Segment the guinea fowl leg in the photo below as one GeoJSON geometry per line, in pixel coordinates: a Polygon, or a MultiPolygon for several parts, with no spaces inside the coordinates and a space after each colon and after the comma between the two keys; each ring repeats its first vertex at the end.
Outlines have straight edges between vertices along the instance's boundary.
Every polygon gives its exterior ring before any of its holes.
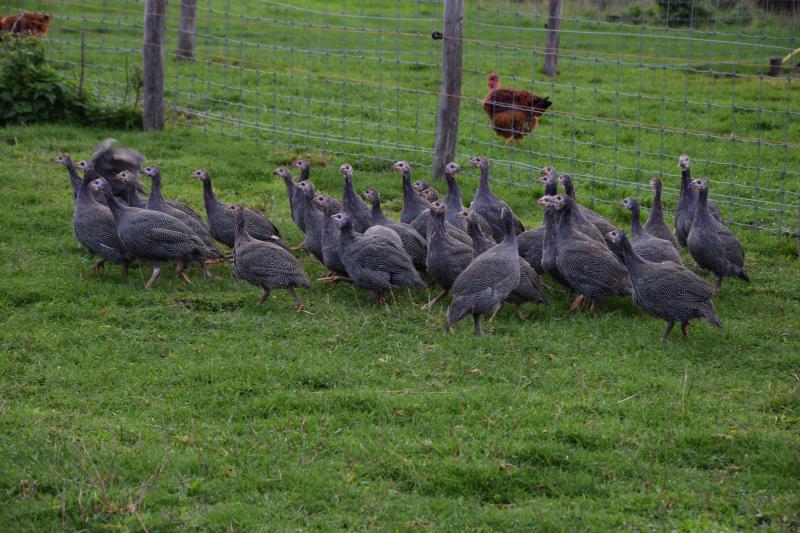
{"type": "Polygon", "coordinates": [[[497,315],[502,307],[502,303],[495,308],[495,309],[490,318],[490,323],[492,323],[494,322],[497,315]]]}
{"type": "Polygon", "coordinates": [[[153,271],[148,281],[145,286],[145,290],[149,290],[153,284],[159,276],[161,271],[160,264],[157,260],[152,262],[153,267],[153,271]]]}
{"type": "Polygon", "coordinates": [[[478,314],[474,314],[476,315],[473,315],[475,330],[475,334],[478,336],[483,336],[483,333],[481,321],[482,317],[478,314]]]}
{"type": "Polygon", "coordinates": [[[443,290],[442,292],[433,299],[428,302],[422,306],[422,309],[430,309],[450,291],[447,290],[443,290]]]}
{"type": "Polygon", "coordinates": [[[582,309],[586,302],[586,298],[582,295],[578,295],[571,305],[571,311],[579,310],[582,309]]]}
{"type": "Polygon", "coordinates": [[[122,276],[124,280],[128,280],[129,270],[129,265],[128,261],[123,261],[122,264],[122,276]]]}
{"type": "Polygon", "coordinates": [[[663,334],[662,335],[661,339],[662,341],[666,341],[674,325],[674,322],[670,321],[669,321],[663,334]]]}
{"type": "Polygon", "coordinates": [[[295,308],[295,312],[299,312],[298,313],[304,309],[304,303],[294,289],[294,288],[290,287],[287,289],[294,298],[296,306],[295,308]]]}
{"type": "Polygon", "coordinates": [[[596,300],[591,300],[590,304],[589,309],[590,312],[594,313],[597,311],[598,305],[598,301],[596,300]]]}
{"type": "Polygon", "coordinates": [[[98,259],[93,266],[92,271],[94,275],[99,275],[102,271],[105,261],[104,259],[98,259]]]}
{"type": "Polygon", "coordinates": [[[183,281],[188,284],[192,283],[190,278],[188,276],[185,271],[186,267],[186,263],[183,261],[179,261],[176,266],[176,275],[183,281]]]}
{"type": "Polygon", "coordinates": [[[201,261],[199,262],[202,268],[205,277],[208,278],[212,278],[214,277],[212,272],[211,271],[208,266],[213,260],[209,261],[201,261]]]}
{"type": "Polygon", "coordinates": [[[377,302],[380,306],[384,306],[386,305],[385,301],[385,297],[384,293],[380,293],[378,294],[377,295],[377,302]]]}
{"type": "Polygon", "coordinates": [[[685,320],[681,322],[681,329],[683,336],[684,340],[688,340],[688,335],[689,321],[685,320]]]}
{"type": "Polygon", "coordinates": [[[300,243],[292,248],[292,250],[296,250],[305,251],[305,240],[300,243]]]}
{"type": "Polygon", "coordinates": [[[717,281],[714,288],[714,293],[718,293],[721,289],[722,281],[723,277],[722,273],[717,276],[717,281]]]}
{"type": "Polygon", "coordinates": [[[269,296],[270,294],[270,290],[268,289],[264,289],[260,297],[258,304],[260,304],[264,302],[269,296]]]}

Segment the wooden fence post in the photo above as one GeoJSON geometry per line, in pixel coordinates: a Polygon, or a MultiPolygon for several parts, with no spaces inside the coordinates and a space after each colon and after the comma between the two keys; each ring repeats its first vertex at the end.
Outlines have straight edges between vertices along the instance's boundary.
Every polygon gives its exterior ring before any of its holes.
{"type": "Polygon", "coordinates": [[[557,72],[557,60],[559,47],[560,29],[560,25],[562,13],[562,0],[550,0],[549,7],[549,15],[547,24],[546,41],[546,45],[543,69],[543,73],[548,76],[554,77],[557,72]]]}
{"type": "Polygon", "coordinates": [[[195,31],[196,25],[196,0],[181,0],[178,45],[177,43],[176,58],[179,60],[190,60],[194,58],[195,31]]]}
{"type": "Polygon", "coordinates": [[[444,35],[442,61],[442,78],[439,108],[437,118],[435,148],[432,169],[432,177],[437,180],[443,176],[446,164],[454,159],[458,128],[462,74],[462,37],[464,0],[444,0],[444,35]]]}
{"type": "Polygon", "coordinates": [[[164,130],[164,80],[163,57],[165,26],[165,10],[166,0],[145,0],[143,62],[144,102],[143,125],[143,131],[164,130]]]}

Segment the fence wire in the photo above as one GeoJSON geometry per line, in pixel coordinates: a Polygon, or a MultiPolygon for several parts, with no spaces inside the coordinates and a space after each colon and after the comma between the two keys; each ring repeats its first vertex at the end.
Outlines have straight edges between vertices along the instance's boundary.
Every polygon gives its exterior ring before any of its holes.
{"type": "MultiPolygon", "coordinates": [[[[649,197],[649,178],[660,175],[665,183],[665,202],[674,204],[679,182],[678,155],[691,155],[693,174],[711,180],[711,192],[727,222],[779,233],[797,233],[800,222],[800,56],[776,76],[767,76],[770,58],[786,56],[800,46],[798,2],[758,0],[564,1],[557,77],[542,76],[548,3],[533,1],[466,1],[463,40],[464,60],[458,150],[459,161],[478,154],[492,158],[494,179],[516,186],[533,187],[539,169],[547,164],[574,175],[581,198],[614,204],[629,193],[649,197]],[[497,72],[503,85],[547,95],[553,102],[536,131],[517,145],[495,136],[481,105],[488,72],[497,72]]],[[[167,6],[166,102],[173,125],[189,125],[212,133],[269,143],[291,156],[309,152],[344,157],[367,170],[386,171],[392,162],[403,158],[427,172],[431,163],[440,86],[442,41],[431,39],[431,32],[442,28],[441,1],[411,0],[197,0],[195,61],[175,60],[180,2],[167,6]]],[[[55,15],[47,42],[50,58],[77,81],[83,70],[86,83],[103,99],[132,102],[139,98],[137,70],[141,64],[144,2],[133,0],[46,0],[20,2],[0,0],[5,15],[33,9],[55,15]]]]}

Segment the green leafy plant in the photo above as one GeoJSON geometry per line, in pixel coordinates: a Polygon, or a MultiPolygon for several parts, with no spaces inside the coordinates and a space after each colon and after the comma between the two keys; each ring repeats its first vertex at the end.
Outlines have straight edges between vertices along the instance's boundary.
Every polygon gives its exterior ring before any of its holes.
{"type": "Polygon", "coordinates": [[[76,84],[68,80],[49,63],[46,57],[44,41],[22,36],[7,36],[0,50],[0,126],[38,122],[71,121],[121,128],[133,128],[141,124],[141,113],[134,107],[126,105],[112,105],[99,102],[86,89],[81,95],[76,84]]]}
{"type": "Polygon", "coordinates": [[[712,8],[703,0],[656,0],[659,6],[666,23],[670,26],[701,25],[707,23],[709,18],[713,15],[712,8]]]}

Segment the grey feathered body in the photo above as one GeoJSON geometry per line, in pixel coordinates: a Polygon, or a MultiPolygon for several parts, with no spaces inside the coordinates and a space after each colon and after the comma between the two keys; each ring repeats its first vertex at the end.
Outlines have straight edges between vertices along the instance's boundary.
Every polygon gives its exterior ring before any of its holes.
{"type": "Polygon", "coordinates": [[[125,248],[118,234],[116,221],[108,207],[97,202],[87,184],[82,182],[77,197],[72,219],[74,235],[81,244],[91,252],[100,256],[106,260],[118,263],[132,259],[129,253],[125,248]]]}
{"type": "MultiPolygon", "coordinates": [[[[691,176],[690,169],[682,171],[681,183],[679,197],[674,212],[675,236],[678,242],[683,246],[688,246],[687,240],[694,219],[696,207],[698,200],[698,192],[690,187],[691,176]]],[[[713,201],[708,200],[707,205],[711,214],[716,220],[721,221],[721,214],[718,208],[713,201]]]]}
{"type": "Polygon", "coordinates": [[[517,236],[518,244],[518,249],[519,255],[529,263],[539,274],[544,273],[542,265],[542,257],[545,234],[544,226],[540,226],[535,228],[529,229],[522,232],[517,236]]]}
{"type": "MultiPolygon", "coordinates": [[[[431,216],[430,215],[430,211],[426,208],[417,218],[412,221],[411,225],[423,238],[427,239],[428,235],[431,216]]],[[[448,222],[445,222],[445,230],[450,237],[466,244],[472,247],[472,240],[466,232],[457,228],[448,222]]]]}
{"type": "MultiPolygon", "coordinates": [[[[212,236],[218,241],[232,248],[235,242],[235,221],[233,212],[228,205],[221,202],[214,196],[210,178],[203,181],[204,191],[204,202],[207,214],[209,230],[212,236]]],[[[263,215],[249,208],[245,208],[244,217],[248,233],[255,239],[266,241],[273,235],[280,237],[280,233],[276,226],[263,215]]]]}
{"type": "Polygon", "coordinates": [[[632,215],[632,228],[630,241],[634,250],[643,258],[648,261],[659,263],[665,261],[670,261],[682,265],[682,259],[677,249],[670,241],[658,238],[650,234],[641,226],[640,217],[640,208],[637,199],[631,198],[625,201],[633,202],[630,208],[632,215]]]}
{"type": "Polygon", "coordinates": [[[372,220],[371,211],[369,207],[356,193],[353,187],[351,178],[345,176],[342,201],[344,211],[351,217],[354,230],[360,233],[364,233],[372,224],[372,220]]]}
{"type": "MultiPolygon", "coordinates": [[[[744,252],[740,242],[728,228],[714,217],[705,204],[704,199],[699,199],[694,218],[687,239],[687,245],[692,256],[699,266],[720,276],[728,276],[737,277],[750,281],[744,267],[744,252]]],[[[707,195],[707,190],[702,193],[707,195]]]]}
{"type": "MultiPolygon", "coordinates": [[[[415,192],[410,181],[410,175],[403,173],[403,204],[402,204],[400,221],[404,223],[410,224],[424,212],[428,209],[428,204],[415,192]]],[[[424,238],[426,234],[415,227],[424,238]]],[[[426,232],[427,222],[422,230],[426,232]]]]}
{"type": "Polygon", "coordinates": [[[661,199],[662,187],[660,181],[655,186],[653,202],[650,209],[648,218],[644,225],[645,231],[651,235],[660,239],[666,240],[672,244],[676,249],[678,245],[675,236],[666,223],[664,219],[663,207],[661,199]]]}
{"type": "Polygon", "coordinates": [[[399,236],[402,246],[412,260],[417,269],[422,270],[426,269],[427,244],[426,239],[422,237],[412,225],[393,220],[384,215],[379,203],[374,203],[371,210],[373,224],[391,229],[399,236]]]}
{"type": "Polygon", "coordinates": [[[346,269],[339,254],[339,234],[330,217],[338,211],[327,210],[323,213],[321,243],[322,245],[322,263],[331,271],[341,275],[346,275],[346,269]]]}
{"type": "MultiPolygon", "coordinates": [[[[499,241],[503,239],[505,232],[504,225],[501,216],[502,208],[508,208],[508,205],[493,193],[489,185],[488,169],[481,169],[481,178],[473,200],[470,207],[487,222],[491,229],[492,236],[495,241],[499,241]]],[[[514,214],[514,221],[515,231],[518,235],[524,231],[524,227],[519,219],[514,214]]]]}
{"type": "Polygon", "coordinates": [[[310,281],[297,260],[289,251],[278,245],[248,237],[237,236],[234,247],[234,253],[233,272],[236,277],[266,290],[275,289],[284,289],[298,287],[310,288],[310,281]]]}
{"type": "Polygon", "coordinates": [[[456,279],[473,260],[473,251],[472,246],[451,237],[444,229],[444,215],[432,213],[431,216],[426,267],[429,276],[445,290],[450,290],[456,279]]]}

